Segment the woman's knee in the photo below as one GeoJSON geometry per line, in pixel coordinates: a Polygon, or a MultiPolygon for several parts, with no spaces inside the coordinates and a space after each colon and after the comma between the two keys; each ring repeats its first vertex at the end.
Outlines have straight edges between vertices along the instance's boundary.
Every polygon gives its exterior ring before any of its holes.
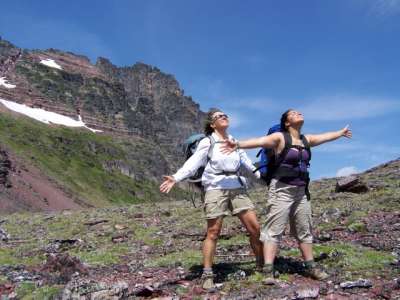
{"type": "Polygon", "coordinates": [[[207,239],[213,240],[217,240],[220,234],[221,228],[217,228],[213,227],[212,228],[208,228],[207,231],[207,239]]]}
{"type": "Polygon", "coordinates": [[[251,237],[252,236],[256,237],[258,238],[260,234],[260,226],[258,222],[254,222],[256,223],[253,223],[249,226],[248,231],[251,237]]]}

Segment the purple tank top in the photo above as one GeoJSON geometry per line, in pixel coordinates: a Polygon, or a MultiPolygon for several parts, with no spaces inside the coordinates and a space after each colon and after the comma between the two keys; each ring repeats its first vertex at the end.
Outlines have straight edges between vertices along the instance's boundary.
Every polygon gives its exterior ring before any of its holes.
{"type": "MultiPolygon", "coordinates": [[[[307,164],[310,158],[309,155],[308,151],[306,149],[298,150],[295,148],[290,148],[288,151],[281,164],[281,166],[286,166],[291,168],[296,171],[307,172],[307,164]],[[299,150],[301,153],[301,158],[299,161],[299,150]]],[[[282,178],[279,180],[287,184],[298,186],[304,186],[306,185],[306,181],[301,178],[298,177],[294,178],[282,178]]]]}

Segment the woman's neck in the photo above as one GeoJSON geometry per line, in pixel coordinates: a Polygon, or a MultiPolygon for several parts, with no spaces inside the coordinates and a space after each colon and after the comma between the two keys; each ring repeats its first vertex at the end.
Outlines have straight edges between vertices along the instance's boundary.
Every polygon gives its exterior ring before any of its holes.
{"type": "Polygon", "coordinates": [[[301,133],[300,129],[302,128],[297,128],[289,127],[288,130],[290,134],[293,138],[300,139],[301,133]]]}
{"type": "Polygon", "coordinates": [[[228,139],[228,135],[225,129],[215,129],[214,131],[219,138],[225,140],[223,139],[228,139]]]}

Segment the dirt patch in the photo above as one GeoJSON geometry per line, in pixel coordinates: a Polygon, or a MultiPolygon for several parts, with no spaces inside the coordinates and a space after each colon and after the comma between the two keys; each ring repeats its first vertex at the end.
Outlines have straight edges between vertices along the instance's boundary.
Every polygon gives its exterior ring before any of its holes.
{"type": "Polygon", "coordinates": [[[7,185],[0,185],[0,213],[9,213],[21,211],[43,211],[48,212],[69,209],[79,209],[86,206],[83,202],[73,198],[64,188],[59,185],[52,179],[46,176],[36,167],[24,161],[3,146],[3,151],[7,153],[7,157],[10,162],[7,177],[7,185]]]}

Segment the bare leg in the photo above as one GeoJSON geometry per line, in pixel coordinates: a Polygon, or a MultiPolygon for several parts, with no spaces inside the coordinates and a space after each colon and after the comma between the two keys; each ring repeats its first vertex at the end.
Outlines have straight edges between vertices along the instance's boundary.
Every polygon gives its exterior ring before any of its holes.
{"type": "Polygon", "coordinates": [[[245,227],[250,236],[249,241],[250,239],[250,244],[255,255],[256,255],[256,259],[257,265],[261,267],[263,265],[262,244],[259,239],[260,237],[260,226],[257,219],[256,213],[252,210],[241,211],[237,216],[245,227]]]}
{"type": "Polygon", "coordinates": [[[222,227],[223,220],[222,216],[218,218],[212,219],[208,219],[207,222],[207,234],[206,238],[203,243],[203,262],[204,268],[211,268],[213,264],[213,260],[215,253],[217,241],[218,238],[222,227]]]}
{"type": "Polygon", "coordinates": [[[264,241],[264,249],[263,247],[264,258],[265,264],[273,264],[278,250],[278,244],[274,242],[270,241],[266,241],[265,243],[264,241]]]}
{"type": "Polygon", "coordinates": [[[299,243],[299,247],[302,253],[304,261],[310,261],[314,259],[313,257],[312,248],[312,243],[299,243]]]}

